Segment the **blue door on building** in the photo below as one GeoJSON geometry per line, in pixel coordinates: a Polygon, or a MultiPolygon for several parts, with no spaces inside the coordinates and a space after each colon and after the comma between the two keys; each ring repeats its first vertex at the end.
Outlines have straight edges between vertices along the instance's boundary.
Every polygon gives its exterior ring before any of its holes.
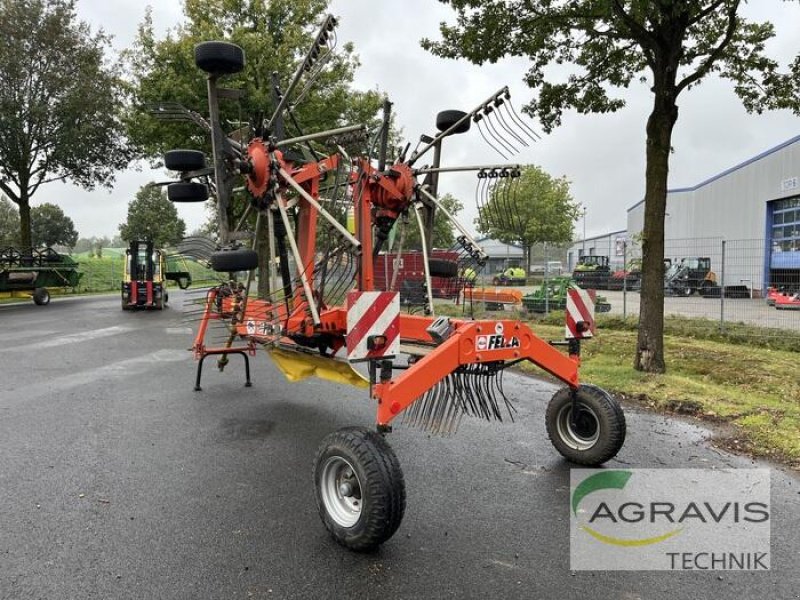
{"type": "Polygon", "coordinates": [[[769,257],[768,265],[769,273],[768,281],[772,286],[793,290],[800,289],[800,196],[791,198],[779,200],[768,203],[768,221],[767,225],[769,257]]]}

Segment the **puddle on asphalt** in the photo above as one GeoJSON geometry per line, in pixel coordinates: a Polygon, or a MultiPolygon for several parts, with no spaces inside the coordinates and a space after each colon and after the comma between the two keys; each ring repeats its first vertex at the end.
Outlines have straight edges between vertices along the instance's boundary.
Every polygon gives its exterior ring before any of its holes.
{"type": "Polygon", "coordinates": [[[224,419],[221,424],[222,437],[228,440],[238,440],[261,439],[267,437],[271,432],[274,426],[274,422],[266,420],[225,419],[224,419]]]}

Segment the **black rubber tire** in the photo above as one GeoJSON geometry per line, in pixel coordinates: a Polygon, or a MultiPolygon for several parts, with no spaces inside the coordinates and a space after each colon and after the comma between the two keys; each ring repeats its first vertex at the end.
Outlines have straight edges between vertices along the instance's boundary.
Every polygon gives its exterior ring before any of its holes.
{"type": "MultiPolygon", "coordinates": [[[[446,110],[438,113],[436,119],[436,127],[441,132],[445,131],[448,129],[468,114],[459,110],[446,110]]],[[[469,131],[471,124],[471,119],[466,119],[450,134],[460,134],[469,131]]]]}
{"type": "Polygon", "coordinates": [[[431,277],[452,278],[458,276],[458,265],[455,261],[444,259],[431,258],[428,262],[429,270],[431,277]]]}
{"type": "Polygon", "coordinates": [[[33,300],[36,305],[43,306],[49,304],[50,300],[50,295],[49,291],[45,288],[35,288],[33,295],[33,300]]]}
{"type": "Polygon", "coordinates": [[[626,433],[626,424],[624,414],[620,405],[613,397],[599,387],[588,385],[582,385],[577,389],[580,420],[578,424],[582,431],[575,431],[571,423],[572,403],[570,388],[566,387],[557,391],[548,405],[546,413],[546,428],[551,442],[558,452],[573,463],[590,466],[599,466],[614,457],[623,446],[626,433]]]}
{"type": "Polygon", "coordinates": [[[128,299],[125,294],[121,294],[121,307],[123,311],[127,311],[131,309],[131,308],[128,302],[128,299]]]}
{"type": "Polygon", "coordinates": [[[217,272],[225,272],[248,271],[258,266],[258,256],[257,252],[249,249],[241,248],[230,250],[223,250],[215,252],[211,255],[210,260],[211,268],[217,272]]]}
{"type": "Polygon", "coordinates": [[[225,74],[232,74],[240,72],[244,68],[245,62],[245,55],[242,48],[229,42],[219,41],[209,41],[197,44],[194,49],[195,62],[197,67],[208,73],[220,75],[225,74]]]}
{"type": "Polygon", "coordinates": [[[193,182],[180,182],[167,185],[167,191],[168,199],[173,202],[203,202],[207,200],[209,196],[208,187],[204,184],[193,182]]]}
{"type": "Polygon", "coordinates": [[[371,551],[392,537],[399,527],[405,513],[406,497],[404,477],[397,457],[383,436],[372,430],[362,427],[348,427],[336,431],[322,440],[314,460],[313,477],[317,507],[323,523],[334,539],[343,546],[355,551],[371,551]],[[356,522],[350,527],[341,526],[327,510],[323,499],[322,480],[328,460],[341,458],[351,465],[361,489],[361,509],[356,522]]]}
{"type": "Polygon", "coordinates": [[[206,162],[204,153],[196,150],[178,149],[165,152],[164,159],[165,169],[184,172],[200,170],[206,168],[206,162]]]}

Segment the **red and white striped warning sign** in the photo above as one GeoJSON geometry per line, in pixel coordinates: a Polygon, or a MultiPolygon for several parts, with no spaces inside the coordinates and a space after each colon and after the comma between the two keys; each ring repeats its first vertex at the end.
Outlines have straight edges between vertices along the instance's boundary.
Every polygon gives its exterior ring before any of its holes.
{"type": "Polygon", "coordinates": [[[347,327],[346,344],[348,361],[357,361],[399,354],[400,334],[400,307],[399,292],[352,291],[347,294],[347,327]]]}
{"type": "Polygon", "coordinates": [[[565,337],[568,339],[580,339],[592,337],[596,330],[594,316],[595,298],[596,290],[587,290],[577,287],[570,287],[568,291],[566,307],[566,326],[565,337]],[[579,331],[578,324],[580,321],[586,324],[583,331],[579,331]]]}

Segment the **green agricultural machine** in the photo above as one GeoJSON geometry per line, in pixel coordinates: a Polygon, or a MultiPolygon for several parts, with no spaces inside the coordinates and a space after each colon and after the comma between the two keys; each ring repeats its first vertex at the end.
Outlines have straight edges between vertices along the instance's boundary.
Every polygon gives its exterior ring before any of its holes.
{"type": "Polygon", "coordinates": [[[573,272],[572,277],[579,286],[584,289],[600,289],[604,290],[608,289],[609,281],[611,274],[609,263],[609,258],[606,256],[586,255],[581,257],[573,272]]]}
{"type": "MultiPolygon", "coordinates": [[[[555,310],[564,310],[566,307],[567,291],[569,287],[575,285],[575,281],[571,277],[565,276],[551,279],[531,293],[523,296],[522,304],[528,311],[538,313],[543,313],[555,310]]],[[[600,313],[610,312],[611,306],[605,297],[597,295],[595,303],[595,312],[600,313]]]]}
{"type": "Polygon", "coordinates": [[[49,247],[42,249],[11,247],[0,247],[0,298],[32,298],[36,305],[47,305],[50,301],[51,293],[62,293],[77,286],[82,276],[78,269],[78,263],[68,256],[60,254],[49,247]]]}
{"type": "Polygon", "coordinates": [[[518,267],[510,267],[495,275],[492,280],[492,284],[495,286],[522,286],[526,285],[527,279],[525,269],[518,267]]]}

